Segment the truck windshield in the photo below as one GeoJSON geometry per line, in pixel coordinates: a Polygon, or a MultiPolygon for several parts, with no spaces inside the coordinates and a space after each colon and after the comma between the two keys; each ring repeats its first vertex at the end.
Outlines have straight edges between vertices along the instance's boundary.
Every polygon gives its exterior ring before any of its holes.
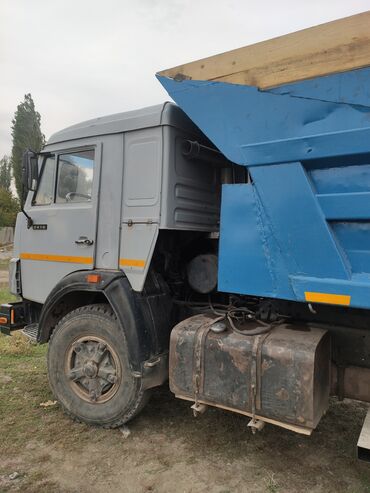
{"type": "Polygon", "coordinates": [[[41,175],[38,187],[35,198],[33,202],[34,205],[48,205],[53,202],[54,184],[55,160],[55,155],[50,155],[46,157],[44,156],[39,159],[43,159],[43,165],[41,171],[41,175]]]}

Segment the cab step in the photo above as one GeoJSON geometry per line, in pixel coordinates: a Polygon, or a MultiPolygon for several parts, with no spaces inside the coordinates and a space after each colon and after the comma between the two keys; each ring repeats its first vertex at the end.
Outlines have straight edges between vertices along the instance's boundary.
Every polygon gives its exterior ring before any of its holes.
{"type": "Polygon", "coordinates": [[[21,331],[31,342],[36,343],[37,343],[38,327],[38,323],[33,323],[24,327],[21,331]]]}

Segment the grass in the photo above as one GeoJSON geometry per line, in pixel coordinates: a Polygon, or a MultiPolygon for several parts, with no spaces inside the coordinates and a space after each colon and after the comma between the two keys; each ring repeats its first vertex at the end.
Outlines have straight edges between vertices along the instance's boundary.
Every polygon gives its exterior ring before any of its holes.
{"type": "Polygon", "coordinates": [[[0,286],[0,304],[5,303],[13,302],[16,301],[17,298],[9,292],[8,288],[1,288],[0,286]]]}
{"type": "Polygon", "coordinates": [[[67,445],[72,446],[88,427],[81,425],[78,433],[73,429],[79,426],[64,416],[58,406],[42,407],[40,404],[53,399],[47,380],[46,357],[47,345],[32,345],[25,336],[19,332],[14,332],[11,337],[0,334],[0,455],[0,492],[23,491],[30,493],[44,492],[49,493],[62,491],[48,476],[46,469],[50,456],[45,452],[33,455],[33,443],[41,444],[41,449],[46,448],[56,440],[63,447],[67,445]],[[15,471],[20,475],[16,480],[12,481],[8,477],[15,471]],[[26,445],[31,446],[30,450],[26,445]]]}
{"type": "Polygon", "coordinates": [[[28,339],[19,332],[17,332],[11,337],[1,335],[0,340],[0,362],[2,357],[9,356],[33,356],[33,346],[29,343],[28,339]]]}
{"type": "Polygon", "coordinates": [[[275,479],[274,478],[274,474],[270,474],[266,480],[266,488],[268,493],[278,493],[279,489],[278,485],[275,479]]]}
{"type": "Polygon", "coordinates": [[[62,413],[58,405],[47,407],[40,406],[41,403],[55,400],[48,386],[46,359],[47,345],[34,345],[20,332],[16,331],[10,336],[0,335],[0,458],[0,492],[15,491],[40,492],[55,492],[63,491],[48,476],[47,465],[51,459],[47,451],[48,447],[52,447],[57,443],[59,448],[67,454],[77,451],[84,447],[104,440],[114,445],[123,443],[119,432],[114,435],[108,430],[98,429],[74,422],[62,413]],[[16,471],[20,476],[14,481],[10,481],[9,476],[16,471]]]}
{"type": "MultiPolygon", "coordinates": [[[[5,283],[1,283],[0,286],[0,304],[15,301],[16,297],[11,294],[10,293],[7,287],[7,282],[5,283]]],[[[0,271],[7,271],[8,269],[9,260],[7,259],[0,259],[0,271]]]]}
{"type": "MultiPolygon", "coordinates": [[[[46,377],[45,360],[45,347],[31,345],[22,333],[16,332],[11,337],[0,334],[0,402],[1,428],[0,457],[17,457],[21,452],[22,443],[28,442],[30,432],[38,432],[41,425],[39,403],[50,398],[49,392],[45,381],[46,377]]],[[[21,481],[27,491],[35,491],[34,485],[41,483],[31,478],[26,478],[26,471],[15,467],[8,468],[6,462],[2,461],[0,465],[0,491],[9,491],[14,482],[7,484],[6,479],[10,473],[17,471],[22,477],[15,482],[21,481]],[[30,484],[28,479],[32,480],[30,484]]]]}

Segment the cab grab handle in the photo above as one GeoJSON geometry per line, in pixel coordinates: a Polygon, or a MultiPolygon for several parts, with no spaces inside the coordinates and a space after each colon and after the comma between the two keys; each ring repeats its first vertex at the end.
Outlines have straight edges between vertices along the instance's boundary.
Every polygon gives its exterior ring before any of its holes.
{"type": "Polygon", "coordinates": [[[84,245],[89,246],[93,245],[94,241],[85,237],[80,237],[79,239],[75,240],[75,244],[80,245],[84,245]]]}

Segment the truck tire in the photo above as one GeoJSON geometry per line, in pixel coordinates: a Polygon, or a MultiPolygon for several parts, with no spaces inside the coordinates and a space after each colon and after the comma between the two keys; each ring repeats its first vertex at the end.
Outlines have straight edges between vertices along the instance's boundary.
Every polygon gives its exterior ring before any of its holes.
{"type": "Polygon", "coordinates": [[[74,419],[88,424],[110,428],[118,427],[127,422],[140,412],[148,400],[148,391],[141,390],[141,379],[133,376],[130,368],[128,351],[125,335],[109,305],[97,304],[82,307],[74,310],[61,319],[54,330],[49,343],[47,360],[49,382],[53,393],[65,412],[74,419]]]}

